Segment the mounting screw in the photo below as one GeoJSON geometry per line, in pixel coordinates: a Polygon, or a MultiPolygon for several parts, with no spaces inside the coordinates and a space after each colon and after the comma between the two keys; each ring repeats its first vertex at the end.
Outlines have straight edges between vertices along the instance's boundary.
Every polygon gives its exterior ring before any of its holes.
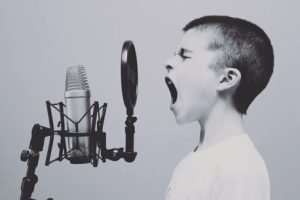
{"type": "Polygon", "coordinates": [[[29,151],[27,150],[23,150],[21,154],[20,159],[25,162],[26,161],[28,160],[29,156],[29,151]]]}

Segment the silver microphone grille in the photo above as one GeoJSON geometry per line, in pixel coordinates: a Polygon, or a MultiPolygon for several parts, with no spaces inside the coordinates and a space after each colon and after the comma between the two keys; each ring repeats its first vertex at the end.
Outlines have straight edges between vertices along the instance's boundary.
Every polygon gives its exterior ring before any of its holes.
{"type": "Polygon", "coordinates": [[[89,83],[88,82],[86,72],[84,66],[80,65],[76,66],[72,66],[68,67],[66,77],[66,84],[65,91],[78,90],[90,91],[89,83]]]}

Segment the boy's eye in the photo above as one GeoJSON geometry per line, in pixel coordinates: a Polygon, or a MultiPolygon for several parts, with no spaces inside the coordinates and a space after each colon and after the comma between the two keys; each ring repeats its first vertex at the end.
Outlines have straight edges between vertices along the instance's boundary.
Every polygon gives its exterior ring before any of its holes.
{"type": "Polygon", "coordinates": [[[190,58],[190,57],[182,55],[181,56],[182,59],[186,59],[190,58]]]}
{"type": "Polygon", "coordinates": [[[186,56],[184,50],[180,50],[178,54],[183,60],[190,58],[189,56],[186,56]]]}
{"type": "Polygon", "coordinates": [[[190,58],[189,56],[185,56],[184,54],[179,54],[180,57],[184,60],[190,58]]]}

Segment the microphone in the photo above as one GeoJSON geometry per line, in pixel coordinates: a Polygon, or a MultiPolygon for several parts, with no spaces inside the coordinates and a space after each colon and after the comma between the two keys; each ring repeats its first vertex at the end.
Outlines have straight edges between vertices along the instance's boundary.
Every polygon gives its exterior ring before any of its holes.
{"type": "MultiPolygon", "coordinates": [[[[66,115],[68,116],[67,125],[67,129],[69,133],[89,133],[91,128],[91,117],[89,109],[90,109],[90,97],[91,95],[86,73],[84,66],[79,65],[75,66],[68,67],[66,75],[65,92],[66,115]]],[[[90,157],[89,146],[90,144],[89,137],[84,136],[82,137],[75,137],[69,138],[69,145],[71,150],[69,159],[72,164],[90,163],[89,155],[90,157]]]]}
{"type": "Polygon", "coordinates": [[[49,122],[49,128],[38,124],[34,124],[31,134],[31,138],[29,147],[30,151],[24,150],[21,154],[21,160],[27,162],[27,172],[25,177],[23,177],[21,189],[21,200],[29,200],[34,190],[35,184],[39,181],[35,171],[39,161],[39,152],[43,151],[45,138],[49,136],[49,143],[47,152],[45,165],[47,166],[56,161],[69,160],[71,164],[76,164],[91,163],[94,167],[98,166],[99,159],[104,163],[108,159],[112,161],[116,161],[122,158],[127,162],[133,162],[138,154],[134,150],[134,140],[135,128],[134,123],[138,120],[134,115],[134,108],[137,100],[138,72],[135,47],[132,41],[125,41],[122,48],[121,59],[121,79],[123,100],[126,108],[127,117],[125,123],[125,129],[126,139],[125,148],[115,148],[107,149],[106,144],[106,132],[103,131],[103,126],[106,113],[107,103],[104,103],[101,107],[96,100],[91,106],[90,99],[91,94],[85,69],[82,65],[67,67],[65,87],[65,105],[63,102],[53,103],[46,101],[47,110],[49,122]],[[60,136],[60,141],[58,144],[59,152],[58,157],[51,159],[52,149],[55,135],[60,136]],[[52,113],[53,109],[59,113],[58,124],[59,129],[55,129],[54,124],[54,119],[52,113]],[[67,147],[66,138],[68,141],[68,149],[67,147]]]}

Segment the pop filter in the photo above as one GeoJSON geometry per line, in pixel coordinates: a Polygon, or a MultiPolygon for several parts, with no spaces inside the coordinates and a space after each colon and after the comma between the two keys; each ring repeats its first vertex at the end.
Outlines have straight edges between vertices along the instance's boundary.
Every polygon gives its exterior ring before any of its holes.
{"type": "Polygon", "coordinates": [[[125,41],[122,48],[121,59],[121,79],[122,89],[123,99],[126,109],[127,115],[132,116],[133,114],[133,110],[135,106],[137,98],[138,75],[136,53],[134,45],[132,41],[125,41]]]}

